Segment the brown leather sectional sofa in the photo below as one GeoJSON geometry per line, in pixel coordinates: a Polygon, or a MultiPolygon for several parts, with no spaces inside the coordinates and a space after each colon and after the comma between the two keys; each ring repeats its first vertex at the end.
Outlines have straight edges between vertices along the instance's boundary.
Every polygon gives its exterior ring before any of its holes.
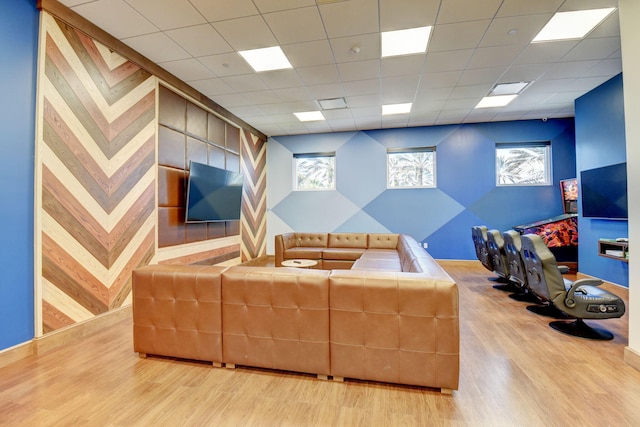
{"type": "MultiPolygon", "coordinates": [[[[232,367],[239,365],[311,373],[340,380],[351,378],[439,388],[446,392],[458,389],[459,352],[458,290],[454,281],[412,237],[400,235],[341,233],[333,239],[326,233],[326,239],[306,233],[310,241],[335,242],[338,236],[345,243],[342,253],[333,245],[330,257],[351,257],[355,245],[367,244],[356,259],[324,259],[324,249],[312,253],[325,269],[242,266],[227,267],[186,265],[180,266],[152,265],[136,269],[133,275],[134,350],[142,355],[151,354],[207,361],[232,367]],[[326,265],[335,265],[333,261],[349,261],[352,269],[326,269],[326,265]]],[[[299,250],[295,258],[304,258],[299,250]]]]}

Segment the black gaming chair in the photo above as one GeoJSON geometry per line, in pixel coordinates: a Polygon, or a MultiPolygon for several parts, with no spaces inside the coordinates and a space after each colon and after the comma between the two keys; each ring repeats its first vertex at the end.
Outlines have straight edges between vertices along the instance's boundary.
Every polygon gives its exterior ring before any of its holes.
{"type": "Polygon", "coordinates": [[[490,271],[493,271],[493,265],[488,251],[487,244],[487,227],[483,225],[481,226],[472,226],[472,238],[473,240],[477,258],[482,264],[486,268],[490,271]]]}
{"type": "Polygon", "coordinates": [[[625,312],[625,304],[617,295],[597,287],[603,283],[600,279],[581,279],[574,282],[567,281],[563,278],[553,254],[548,248],[540,236],[533,234],[522,235],[522,256],[526,271],[528,287],[542,300],[550,302],[555,307],[569,316],[575,317],[575,321],[554,321],[549,324],[554,329],[570,335],[591,339],[608,340],[613,338],[613,334],[605,330],[591,327],[585,323],[583,319],[601,319],[621,317],[625,312]],[[567,290],[565,283],[571,284],[567,290]]]}
{"type": "Polygon", "coordinates": [[[493,267],[493,271],[498,277],[495,281],[502,283],[494,286],[494,288],[508,292],[519,292],[519,287],[509,280],[509,265],[505,250],[503,237],[500,231],[493,229],[487,231],[487,246],[493,267]]]}
{"type": "Polygon", "coordinates": [[[502,235],[504,242],[504,249],[507,261],[509,274],[508,279],[519,289],[513,294],[509,296],[512,298],[521,301],[525,301],[539,304],[542,302],[528,288],[526,273],[521,254],[521,234],[514,230],[506,230],[502,235]]]}

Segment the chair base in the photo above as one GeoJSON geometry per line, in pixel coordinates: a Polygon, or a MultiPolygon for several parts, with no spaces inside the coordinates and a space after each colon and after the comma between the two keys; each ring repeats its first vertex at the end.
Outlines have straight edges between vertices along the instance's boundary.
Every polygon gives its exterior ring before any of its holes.
{"type": "Polygon", "coordinates": [[[508,296],[511,298],[517,301],[533,303],[538,304],[540,304],[540,299],[530,292],[526,291],[519,290],[519,292],[514,293],[508,296]]]}
{"type": "Polygon", "coordinates": [[[550,317],[556,319],[570,319],[574,318],[561,311],[551,304],[544,303],[546,304],[538,305],[526,306],[527,310],[533,313],[546,317],[550,317]]]}
{"type": "Polygon", "coordinates": [[[512,282],[505,278],[501,277],[494,277],[487,279],[498,284],[493,285],[493,288],[499,290],[512,293],[521,291],[519,287],[518,287],[512,282]]]}
{"type": "Polygon", "coordinates": [[[572,322],[556,321],[550,322],[551,328],[560,332],[573,336],[595,340],[610,340],[614,337],[612,333],[606,330],[589,326],[581,319],[577,319],[572,322]]]}

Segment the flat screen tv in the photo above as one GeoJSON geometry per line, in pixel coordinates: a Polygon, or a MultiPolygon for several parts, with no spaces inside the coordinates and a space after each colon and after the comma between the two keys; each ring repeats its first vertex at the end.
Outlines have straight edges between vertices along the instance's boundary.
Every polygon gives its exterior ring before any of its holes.
{"type": "Polygon", "coordinates": [[[595,169],[587,170],[581,172],[581,189],[582,213],[583,217],[610,219],[628,219],[627,194],[627,175],[626,162],[612,165],[595,169]]]}
{"type": "Polygon", "coordinates": [[[240,220],[243,182],[243,176],[239,173],[226,170],[191,161],[187,185],[186,208],[185,222],[189,223],[200,222],[212,222],[236,220],[240,220]]]}

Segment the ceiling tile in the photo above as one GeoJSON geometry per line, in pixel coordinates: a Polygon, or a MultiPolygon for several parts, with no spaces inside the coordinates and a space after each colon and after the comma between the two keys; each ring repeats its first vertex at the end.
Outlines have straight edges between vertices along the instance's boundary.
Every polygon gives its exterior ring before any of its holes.
{"type": "Polygon", "coordinates": [[[189,0],[207,20],[209,22],[213,22],[226,20],[256,15],[259,13],[251,0],[235,0],[231,1],[225,0],[189,0]]]}
{"type": "Polygon", "coordinates": [[[338,67],[342,81],[347,82],[347,81],[366,80],[380,78],[381,74],[381,67],[380,60],[370,60],[366,61],[349,62],[338,64],[338,67]]]}
{"type": "Polygon", "coordinates": [[[197,60],[192,58],[182,60],[165,62],[159,64],[165,69],[185,82],[189,82],[195,80],[199,80],[213,78],[216,76],[197,60]]]}
{"type": "Polygon", "coordinates": [[[561,59],[564,61],[571,61],[592,60],[607,57],[617,51],[620,46],[620,37],[610,37],[608,38],[603,38],[585,39],[581,41],[561,59]]]}
{"type": "Polygon", "coordinates": [[[71,9],[110,34],[119,39],[131,37],[158,31],[158,29],[146,18],[122,0],[103,0],[94,2],[82,4],[71,9]]]}
{"type": "MultiPolygon", "coordinates": [[[[315,0],[295,0],[293,6],[291,0],[253,0],[253,1],[261,13],[265,14],[267,13],[291,9],[299,7],[313,6],[317,5],[316,4],[315,0]]],[[[227,1],[229,0],[222,0],[227,1]]]]}
{"type": "Polygon", "coordinates": [[[441,52],[428,52],[425,68],[425,72],[432,73],[450,71],[464,70],[474,52],[473,48],[464,50],[441,52]]]}
{"type": "Polygon", "coordinates": [[[282,46],[282,49],[292,65],[296,68],[301,67],[305,67],[317,65],[334,64],[333,54],[330,46],[328,40],[318,40],[318,41],[299,43],[282,46]]]}
{"type": "Polygon", "coordinates": [[[221,80],[220,78],[211,78],[207,79],[189,82],[189,85],[204,94],[208,96],[214,96],[222,94],[230,94],[234,92],[232,88],[221,80]]]}
{"type": "Polygon", "coordinates": [[[351,36],[361,34],[377,33],[380,31],[379,27],[378,4],[378,0],[349,0],[351,1],[320,5],[319,9],[329,38],[351,36]]]}
{"type": "Polygon", "coordinates": [[[464,0],[448,0],[442,2],[437,19],[437,24],[443,24],[493,18],[501,4],[503,0],[476,0],[472,1],[464,0]]]}
{"type": "Polygon", "coordinates": [[[218,76],[220,77],[225,76],[249,74],[253,73],[253,69],[237,52],[207,56],[198,58],[199,61],[218,76]]]}
{"type": "Polygon", "coordinates": [[[415,0],[380,0],[380,31],[386,31],[404,29],[426,26],[435,24],[437,14],[439,6],[439,2],[435,1],[415,0]]]}
{"type": "Polygon", "coordinates": [[[126,0],[129,4],[160,29],[165,30],[200,24],[206,22],[202,15],[198,12],[188,0],[126,0]]]}
{"type": "Polygon", "coordinates": [[[420,84],[421,89],[431,88],[452,87],[456,85],[462,75],[462,71],[445,71],[447,72],[425,73],[423,75],[420,84]]]}
{"type": "Polygon", "coordinates": [[[487,68],[499,66],[510,66],[523,48],[519,45],[507,45],[505,46],[498,46],[482,48],[478,48],[475,52],[468,64],[468,68],[474,69],[479,68],[487,68]]]}
{"type": "Polygon", "coordinates": [[[276,46],[277,41],[262,17],[257,15],[248,17],[216,22],[212,24],[216,30],[231,46],[235,51],[246,50],[276,46]]]}
{"type": "Polygon", "coordinates": [[[329,65],[323,65],[298,68],[297,71],[303,83],[307,85],[316,85],[332,83],[340,83],[340,76],[337,68],[335,64],[331,64],[329,65]]]}
{"type": "Polygon", "coordinates": [[[474,21],[439,25],[434,29],[428,48],[429,52],[434,52],[463,49],[475,48],[487,30],[491,21],[487,19],[474,21]]]}
{"type": "Polygon", "coordinates": [[[158,63],[189,58],[191,56],[175,42],[164,33],[158,32],[124,39],[122,41],[154,62],[158,63]]]}
{"type": "Polygon", "coordinates": [[[379,79],[371,79],[367,80],[361,80],[350,82],[344,82],[344,94],[349,97],[360,95],[365,95],[380,94],[381,90],[381,84],[379,79]]]}
{"type": "Polygon", "coordinates": [[[480,84],[495,84],[498,80],[504,73],[507,68],[505,67],[500,67],[498,68],[485,68],[481,69],[467,70],[462,73],[458,82],[457,81],[458,85],[463,86],[473,85],[480,84]]]}
{"type": "Polygon", "coordinates": [[[335,60],[337,63],[353,61],[359,61],[373,59],[379,59],[381,52],[380,48],[381,40],[379,32],[371,34],[365,34],[357,36],[330,39],[330,43],[335,60]],[[354,48],[357,48],[357,54],[354,49],[354,48]]]}
{"type": "Polygon", "coordinates": [[[303,85],[303,84],[295,70],[291,69],[286,70],[268,71],[259,73],[258,75],[263,82],[271,89],[299,87],[303,85]]]}
{"type": "Polygon", "coordinates": [[[168,31],[165,33],[190,54],[195,57],[224,53],[234,51],[231,47],[215,30],[210,24],[201,24],[203,25],[192,26],[168,31]]]}
{"type": "Polygon", "coordinates": [[[236,91],[241,93],[244,92],[251,92],[268,89],[266,85],[260,78],[257,74],[248,74],[245,75],[221,77],[222,80],[236,91]]]}
{"type": "Polygon", "coordinates": [[[515,16],[535,14],[548,13],[552,14],[555,13],[565,0],[539,0],[533,1],[511,0],[504,0],[497,14],[497,17],[515,16]]]}
{"type": "Polygon", "coordinates": [[[276,37],[280,45],[327,39],[324,29],[322,21],[317,7],[306,7],[308,8],[295,9],[266,14],[264,17],[271,30],[276,37]]]}
{"type": "Polygon", "coordinates": [[[578,41],[557,41],[559,42],[537,43],[533,43],[526,46],[514,62],[514,65],[545,64],[550,64],[559,60],[567,54],[573,47],[577,45],[578,41]]]}
{"type": "Polygon", "coordinates": [[[423,70],[426,59],[426,54],[418,54],[416,55],[408,55],[395,57],[383,58],[381,61],[381,74],[383,78],[414,74],[420,74],[423,70]]]}

